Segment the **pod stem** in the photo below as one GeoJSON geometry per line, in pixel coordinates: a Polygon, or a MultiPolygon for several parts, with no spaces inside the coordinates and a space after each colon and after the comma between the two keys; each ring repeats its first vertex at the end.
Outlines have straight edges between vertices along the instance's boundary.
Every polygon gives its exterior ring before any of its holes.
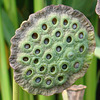
{"type": "Polygon", "coordinates": [[[18,92],[19,88],[17,84],[14,79],[14,75],[13,78],[13,100],[18,100],[19,98],[19,90],[18,92]]]}
{"type": "Polygon", "coordinates": [[[66,90],[65,90],[62,92],[63,100],[83,100],[84,93],[86,86],[82,85],[74,85],[72,86],[66,90]]]}
{"type": "Polygon", "coordinates": [[[67,89],[66,91],[65,89],[62,93],[63,100],[69,100],[68,97],[67,89]]]}

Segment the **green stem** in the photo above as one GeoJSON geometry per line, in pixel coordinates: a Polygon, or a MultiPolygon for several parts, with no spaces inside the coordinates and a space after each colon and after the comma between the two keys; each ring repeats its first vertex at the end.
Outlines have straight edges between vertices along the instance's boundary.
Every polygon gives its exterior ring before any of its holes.
{"type": "Polygon", "coordinates": [[[10,19],[15,27],[16,29],[18,26],[18,22],[17,11],[16,4],[16,0],[4,0],[4,6],[10,18],[10,19]]]}
{"type": "Polygon", "coordinates": [[[57,0],[57,5],[60,4],[62,4],[62,0],[57,0]]]}
{"type": "Polygon", "coordinates": [[[31,95],[30,93],[29,98],[30,100],[34,100],[32,93],[31,95]]]}
{"type": "Polygon", "coordinates": [[[100,47],[96,47],[95,50],[94,55],[100,59],[100,47]]]}
{"type": "Polygon", "coordinates": [[[10,0],[3,0],[5,9],[8,10],[9,10],[10,6],[10,0]]]}
{"type": "Polygon", "coordinates": [[[38,98],[40,100],[45,100],[43,99],[48,100],[55,100],[55,96],[54,95],[50,96],[45,96],[39,95],[38,98]]]}
{"type": "Polygon", "coordinates": [[[34,12],[36,12],[42,9],[44,4],[43,0],[34,0],[34,12]]]}
{"type": "Polygon", "coordinates": [[[55,5],[62,4],[62,0],[53,0],[52,3],[53,4],[55,5]]]}
{"type": "Polygon", "coordinates": [[[62,93],[63,100],[69,100],[67,90],[64,90],[62,93]]]}
{"type": "Polygon", "coordinates": [[[96,96],[95,94],[96,92],[96,81],[97,83],[96,76],[96,65],[97,61],[96,63],[96,58],[94,57],[91,65],[87,72],[86,77],[85,77],[87,89],[86,88],[86,93],[85,100],[95,100],[96,96]]]}
{"type": "Polygon", "coordinates": [[[1,82],[1,91],[3,100],[11,100],[11,91],[10,88],[11,90],[10,86],[10,82],[9,78],[8,69],[6,58],[5,45],[3,34],[2,28],[2,24],[1,11],[1,3],[0,6],[0,50],[1,60],[0,58],[1,62],[1,80],[0,78],[1,82]]]}
{"type": "Polygon", "coordinates": [[[56,0],[52,0],[52,4],[55,5],[57,4],[56,0]]]}
{"type": "Polygon", "coordinates": [[[23,91],[24,95],[24,100],[29,100],[29,94],[25,91],[23,91]]]}
{"type": "Polygon", "coordinates": [[[84,77],[83,77],[79,79],[74,83],[77,85],[83,84],[84,86],[84,77]]]}
{"type": "Polygon", "coordinates": [[[19,87],[19,100],[24,100],[23,91],[21,87],[19,87]]]}
{"type": "Polygon", "coordinates": [[[17,84],[14,79],[13,77],[13,100],[18,100],[19,94],[18,88],[19,88],[17,84]]]}
{"type": "MultiPolygon", "coordinates": [[[[58,96],[58,100],[63,100],[61,92],[58,96]]],[[[68,99],[68,98],[67,97],[67,99],[68,99]]]]}
{"type": "MultiPolygon", "coordinates": [[[[16,29],[18,26],[18,20],[17,13],[16,0],[4,0],[4,6],[9,16],[9,17],[13,24],[16,29]]],[[[19,88],[17,87],[19,87],[16,83],[13,77],[13,100],[18,100],[19,96],[18,94],[19,90],[19,88]]]]}
{"type": "MultiPolygon", "coordinates": [[[[85,84],[87,87],[85,94],[85,100],[95,100],[96,98],[96,89],[97,79],[97,75],[96,77],[97,73],[96,70],[97,72],[97,61],[96,57],[93,57],[92,62],[92,63],[89,68],[85,76],[85,84]]],[[[95,35],[97,33],[98,29],[98,17],[95,13],[91,16],[90,20],[92,23],[96,32],[95,35]]]]}

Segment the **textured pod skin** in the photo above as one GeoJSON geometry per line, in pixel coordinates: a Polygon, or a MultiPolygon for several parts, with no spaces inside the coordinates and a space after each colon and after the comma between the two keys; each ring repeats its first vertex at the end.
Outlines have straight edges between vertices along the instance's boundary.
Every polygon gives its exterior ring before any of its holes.
{"type": "Polygon", "coordinates": [[[95,8],[95,10],[97,14],[99,17],[100,19],[100,0],[97,0],[96,10],[95,8]]]}
{"type": "Polygon", "coordinates": [[[83,100],[83,98],[86,86],[82,85],[74,85],[68,88],[66,89],[68,90],[64,90],[62,93],[63,98],[65,98],[65,100],[66,100],[65,95],[68,95],[68,100],[83,100]]]}
{"type": "Polygon", "coordinates": [[[70,7],[62,5],[58,5],[58,6],[51,5],[46,7],[40,11],[30,15],[28,20],[23,22],[20,27],[20,28],[16,30],[15,35],[11,40],[11,55],[9,61],[10,61],[10,65],[14,70],[14,77],[16,82],[25,90],[30,93],[35,95],[38,94],[45,95],[47,96],[62,92],[65,89],[72,85],[78,78],[83,77],[87,70],[91,62],[91,61],[95,47],[94,32],[93,26],[91,24],[87,18],[80,12],[70,7]]]}

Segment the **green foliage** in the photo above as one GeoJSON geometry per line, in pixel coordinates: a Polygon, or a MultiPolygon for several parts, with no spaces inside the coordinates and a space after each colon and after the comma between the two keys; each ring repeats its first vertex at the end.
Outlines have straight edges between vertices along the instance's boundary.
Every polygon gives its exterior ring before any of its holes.
{"type": "MultiPolygon", "coordinates": [[[[12,87],[13,89],[12,82],[10,76],[12,75],[10,71],[10,69],[8,65],[8,58],[6,58],[9,53],[10,50],[10,41],[11,37],[15,34],[15,29],[18,28],[18,27],[22,21],[28,19],[29,14],[30,14],[39,10],[48,5],[55,4],[53,5],[62,4],[67,5],[72,7],[75,9],[79,10],[87,16],[90,20],[95,28],[95,32],[96,46],[99,46],[96,48],[95,55],[98,57],[100,57],[99,52],[100,54],[100,40],[97,34],[98,30],[98,18],[96,14],[95,13],[96,0],[82,0],[84,1],[78,0],[15,0],[0,0],[0,100],[12,100],[12,87]],[[5,45],[7,45],[7,50],[6,50],[5,45]],[[7,52],[8,49],[9,51],[7,52]]],[[[84,100],[95,100],[96,96],[96,85],[97,81],[96,70],[97,65],[96,58],[95,56],[92,61],[93,61],[86,75],[82,78],[78,80],[77,81],[75,84],[83,84],[87,86],[86,92],[85,95],[84,100]]],[[[19,92],[18,96],[19,100],[34,100],[34,96],[33,96],[29,94],[24,91],[19,87],[18,92],[19,92]]],[[[55,95],[48,97],[40,95],[37,95],[38,99],[39,100],[44,100],[48,99],[51,100],[55,100],[55,95]]],[[[61,97],[61,95],[57,95],[57,99],[59,100],[63,99],[61,97]]]]}
{"type": "Polygon", "coordinates": [[[95,12],[96,0],[90,0],[86,1],[88,0],[83,0],[81,3],[80,0],[65,0],[67,1],[63,0],[62,0],[63,2],[63,4],[65,4],[69,6],[73,7],[73,8],[78,10],[85,14],[88,18],[89,17],[95,12]]]}
{"type": "Polygon", "coordinates": [[[96,55],[99,59],[100,57],[100,47],[96,47],[95,52],[95,57],[96,55]]]}
{"type": "Polygon", "coordinates": [[[2,99],[5,100],[11,100],[11,89],[9,77],[8,71],[7,66],[8,68],[6,57],[6,53],[4,52],[6,52],[5,48],[5,44],[4,37],[2,33],[3,33],[2,26],[2,22],[1,9],[1,5],[0,8],[0,57],[1,55],[0,60],[0,78],[1,82],[0,80],[1,87],[2,99]]]}
{"type": "Polygon", "coordinates": [[[15,28],[8,16],[8,14],[4,11],[6,10],[2,9],[2,21],[3,33],[4,33],[5,39],[9,47],[10,47],[11,43],[10,45],[10,40],[13,35],[14,37],[15,29],[15,28]]]}

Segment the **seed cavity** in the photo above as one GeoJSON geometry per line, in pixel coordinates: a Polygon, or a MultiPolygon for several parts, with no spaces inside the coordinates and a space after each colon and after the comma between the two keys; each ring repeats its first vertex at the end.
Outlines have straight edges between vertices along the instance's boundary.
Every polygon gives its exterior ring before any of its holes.
{"type": "Polygon", "coordinates": [[[49,39],[47,37],[44,41],[44,44],[48,44],[49,43],[49,39]]]}
{"type": "Polygon", "coordinates": [[[51,59],[52,55],[51,57],[51,54],[47,54],[46,57],[47,59],[51,59]]]}
{"type": "Polygon", "coordinates": [[[38,34],[37,33],[33,33],[32,36],[33,39],[37,39],[38,38],[38,34]]]}
{"type": "Polygon", "coordinates": [[[53,18],[52,23],[53,24],[55,25],[57,23],[57,19],[55,18],[53,18]]]}
{"type": "Polygon", "coordinates": [[[51,72],[54,72],[55,71],[55,67],[53,65],[51,68],[51,72]]]}
{"type": "Polygon", "coordinates": [[[65,19],[63,22],[63,25],[67,25],[68,23],[69,22],[65,19]]]}
{"type": "Polygon", "coordinates": [[[69,44],[72,40],[71,36],[68,36],[66,40],[69,44]]]}
{"type": "Polygon", "coordinates": [[[41,68],[40,66],[40,71],[44,71],[44,66],[42,66],[41,68]]]}
{"type": "Polygon", "coordinates": [[[56,49],[57,52],[60,52],[62,48],[60,47],[62,46],[57,46],[56,49]]]}
{"type": "Polygon", "coordinates": [[[80,52],[83,52],[84,50],[84,46],[81,46],[79,49],[80,52]]]}
{"type": "Polygon", "coordinates": [[[77,28],[77,24],[75,22],[72,26],[73,29],[76,29],[77,28]]]}
{"type": "Polygon", "coordinates": [[[79,33],[79,38],[82,39],[83,37],[83,32],[79,33]]]}
{"type": "Polygon", "coordinates": [[[32,70],[28,70],[26,74],[27,76],[28,74],[28,76],[32,74],[32,70]]]}
{"type": "Polygon", "coordinates": [[[62,69],[66,69],[67,67],[66,63],[65,65],[64,63],[62,66],[62,69]]]}
{"type": "Polygon", "coordinates": [[[69,58],[73,58],[74,56],[74,54],[71,50],[70,53],[69,51],[67,55],[68,57],[69,58]]]}
{"type": "Polygon", "coordinates": [[[47,25],[45,24],[43,24],[42,27],[43,30],[46,30],[47,29],[47,25]]]}
{"type": "Polygon", "coordinates": [[[63,76],[59,76],[58,79],[60,81],[64,80],[63,79],[63,76]]]}
{"type": "Polygon", "coordinates": [[[29,60],[28,57],[23,57],[23,61],[28,61],[29,60]]]}
{"type": "Polygon", "coordinates": [[[57,36],[55,37],[60,37],[61,33],[60,31],[57,31],[55,35],[57,36]]]}
{"type": "Polygon", "coordinates": [[[41,78],[39,77],[38,76],[35,80],[36,83],[40,83],[41,82],[41,78]]]}
{"type": "Polygon", "coordinates": [[[34,59],[34,63],[37,64],[38,63],[38,59],[34,59]]]}
{"type": "Polygon", "coordinates": [[[30,44],[25,44],[24,47],[25,49],[29,49],[30,48],[30,44]]]}
{"type": "Polygon", "coordinates": [[[49,78],[46,82],[47,85],[50,85],[51,84],[51,80],[49,78]]]}
{"type": "Polygon", "coordinates": [[[79,68],[79,62],[77,62],[74,64],[74,68],[79,68]]]}
{"type": "Polygon", "coordinates": [[[39,54],[40,52],[39,48],[38,50],[37,48],[35,51],[36,54],[39,54]]]}

